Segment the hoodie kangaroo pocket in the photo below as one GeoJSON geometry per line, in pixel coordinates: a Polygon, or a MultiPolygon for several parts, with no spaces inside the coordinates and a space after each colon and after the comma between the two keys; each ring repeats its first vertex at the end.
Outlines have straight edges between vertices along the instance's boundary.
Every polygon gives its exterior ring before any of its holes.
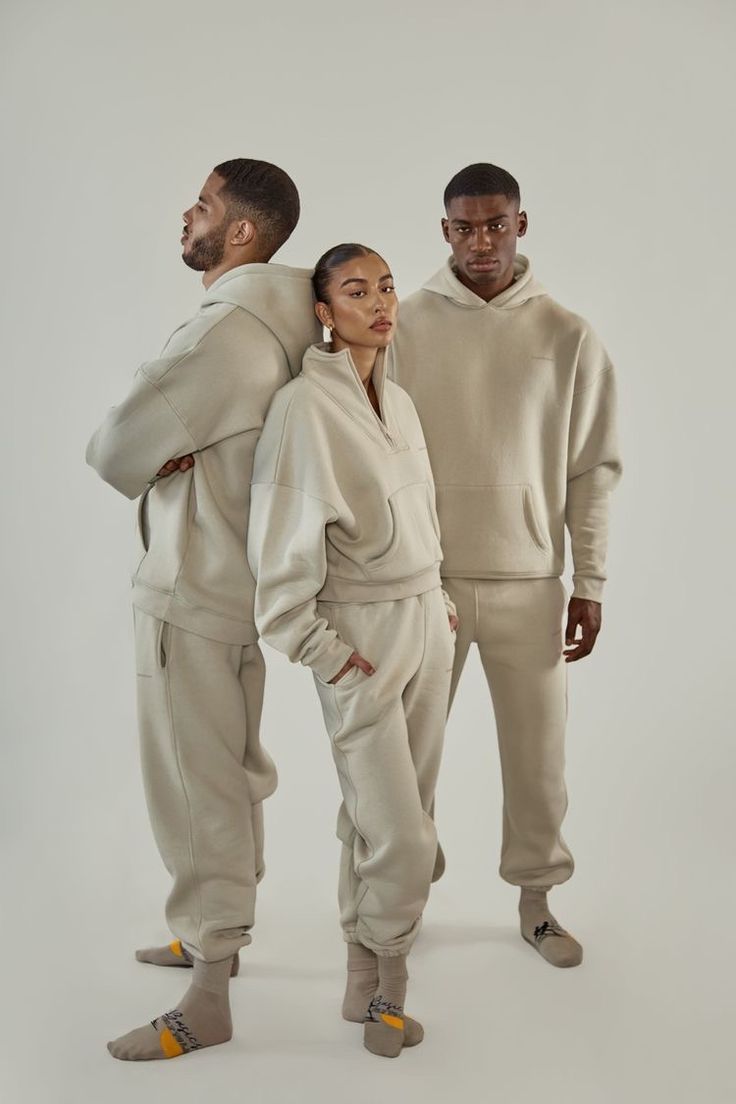
{"type": "Polygon", "coordinates": [[[446,576],[531,575],[552,569],[553,551],[549,537],[540,524],[532,486],[527,483],[483,486],[446,485],[437,487],[438,506],[443,542],[444,558],[442,573],[446,576]]]}
{"type": "Polygon", "coordinates": [[[438,537],[430,488],[426,482],[403,486],[388,498],[391,532],[389,543],[381,553],[366,561],[365,567],[370,576],[382,575],[393,580],[411,577],[439,562],[442,554],[438,537]]]}

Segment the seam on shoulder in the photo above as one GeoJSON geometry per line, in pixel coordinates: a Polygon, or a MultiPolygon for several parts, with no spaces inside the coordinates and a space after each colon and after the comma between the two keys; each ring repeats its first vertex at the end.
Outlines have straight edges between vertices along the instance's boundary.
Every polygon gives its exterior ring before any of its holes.
{"type": "Polygon", "coordinates": [[[338,513],[335,507],[328,501],[304,491],[303,488],[293,486],[287,483],[272,480],[270,481],[253,481],[251,485],[265,487],[281,488],[295,491],[304,497],[313,501],[318,502],[326,506],[336,515],[338,513]]]}
{"type": "MultiPolygon", "coordinates": [[[[160,379],[165,379],[168,374],[190,356],[197,351],[203,342],[223,323],[228,320],[237,308],[232,304],[227,304],[232,309],[215,323],[204,333],[200,337],[196,344],[182,353],[180,357],[171,364],[166,370],[160,379]]],[[[153,383],[148,375],[141,369],[146,379],[153,383]]]]}
{"type": "Polygon", "coordinates": [[[189,424],[181,412],[157,383],[152,380],[141,368],[140,373],[146,381],[164,400],[186,431],[195,447],[195,451],[200,451],[200,446],[195,437],[189,424]]]}
{"type": "Polygon", "coordinates": [[[272,336],[279,346],[285,359],[290,377],[291,375],[291,366],[287,352],[285,347],[278,335],[266,322],[247,308],[233,305],[235,309],[240,309],[252,319],[256,321],[260,327],[264,329],[272,336]]]}
{"type": "Polygon", "coordinates": [[[289,397],[288,403],[284,413],[281,432],[274,467],[274,477],[277,478],[283,449],[287,423],[289,419],[292,404],[296,394],[296,388],[292,388],[294,393],[289,397]]]}
{"type": "Polygon", "coordinates": [[[613,365],[609,363],[597,374],[593,380],[581,387],[573,391],[573,398],[578,395],[584,393],[597,385],[602,377],[613,370],[613,365]]]}

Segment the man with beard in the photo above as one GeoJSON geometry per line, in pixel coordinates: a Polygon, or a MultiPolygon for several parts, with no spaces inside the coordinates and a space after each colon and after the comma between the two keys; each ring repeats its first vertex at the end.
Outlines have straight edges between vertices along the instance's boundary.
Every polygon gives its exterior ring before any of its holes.
{"type": "Polygon", "coordinates": [[[498,737],[504,797],[501,877],[520,888],[521,935],[555,966],[576,966],[582,959],[582,946],[556,922],[547,905],[547,891],[571,877],[574,862],[560,832],[567,804],[564,776],[564,736],[566,717],[566,666],[591,653],[600,628],[609,494],[621,472],[615,433],[614,373],[609,358],[588,323],[557,304],[533,278],[529,261],[515,250],[528,225],[517,182],[507,171],[486,163],[463,168],[447,185],[442,230],[453,257],[401,308],[396,344],[396,379],[412,396],[423,426],[435,479],[444,557],[442,578],[460,619],[450,697],[452,701],[471,643],[477,643],[492,697],[498,737]],[[559,577],[564,569],[565,525],[570,532],[575,587],[567,608],[564,661],[561,629],[566,595],[559,577]]]}
{"type": "Polygon", "coordinates": [[[264,685],[264,664],[253,619],[254,582],[247,563],[245,545],[253,454],[273,393],[300,370],[303,351],[322,335],[313,312],[310,272],[267,263],[292,232],[299,218],[299,194],[286,172],[264,161],[237,159],[218,165],[207,179],[196,203],[184,214],[183,261],[202,274],[206,295],[197,315],[174,332],[159,358],[140,367],[128,397],[111,411],[88,445],[87,459],[105,481],[130,499],[138,499],[138,563],[133,580],[139,722],[144,785],[155,838],[174,883],[167,904],[167,920],[175,938],[169,946],[136,953],[139,960],[193,968],[192,984],[177,1007],[107,1045],[113,1056],[131,1061],[171,1057],[229,1040],[232,1033],[228,986],[254,921],[256,886],[263,873],[262,801],[276,789],[276,771],[258,737],[264,685]]]}

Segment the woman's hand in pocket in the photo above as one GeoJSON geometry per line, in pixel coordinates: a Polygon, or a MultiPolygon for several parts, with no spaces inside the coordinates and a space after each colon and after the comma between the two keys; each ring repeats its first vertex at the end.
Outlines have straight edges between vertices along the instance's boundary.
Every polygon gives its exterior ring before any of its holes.
{"type": "Polygon", "coordinates": [[[370,676],[375,673],[375,668],[363,657],[355,650],[351,655],[346,663],[336,675],[330,680],[330,684],[335,685],[355,666],[359,667],[366,675],[370,676]]]}

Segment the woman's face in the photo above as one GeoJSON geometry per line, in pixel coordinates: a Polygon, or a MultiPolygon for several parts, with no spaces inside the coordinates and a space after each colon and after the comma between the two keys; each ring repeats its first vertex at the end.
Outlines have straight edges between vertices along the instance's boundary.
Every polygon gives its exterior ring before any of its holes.
{"type": "Polygon", "coordinates": [[[333,347],[337,351],[346,347],[365,347],[379,349],[388,346],[393,338],[398,308],[393,278],[384,260],[376,254],[368,254],[346,262],[333,272],[328,289],[328,303],[317,303],[316,312],[320,321],[332,331],[333,347]]]}

